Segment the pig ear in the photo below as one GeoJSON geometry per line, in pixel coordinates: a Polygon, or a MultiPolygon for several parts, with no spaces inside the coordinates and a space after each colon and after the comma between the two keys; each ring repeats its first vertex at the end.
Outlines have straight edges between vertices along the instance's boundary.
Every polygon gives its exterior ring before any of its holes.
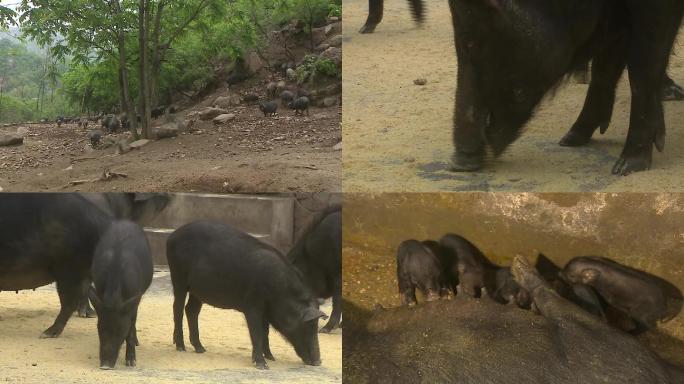
{"type": "Polygon", "coordinates": [[[328,317],[326,314],[319,310],[315,308],[311,307],[307,307],[303,310],[302,315],[302,319],[304,322],[308,322],[313,320],[317,320],[319,318],[327,319],[328,317]]]}
{"type": "Polygon", "coordinates": [[[589,284],[593,282],[599,277],[600,273],[598,270],[594,269],[584,269],[581,274],[582,283],[587,284],[589,284]]]}
{"type": "Polygon", "coordinates": [[[96,309],[101,307],[101,301],[99,297],[98,297],[94,287],[90,285],[88,292],[88,297],[90,301],[96,309]]]}

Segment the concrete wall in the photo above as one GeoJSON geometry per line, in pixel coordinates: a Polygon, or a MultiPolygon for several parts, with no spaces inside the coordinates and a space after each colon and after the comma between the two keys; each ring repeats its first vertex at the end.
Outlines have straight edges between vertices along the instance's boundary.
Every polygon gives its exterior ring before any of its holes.
{"type": "MultiPolygon", "coordinates": [[[[343,226],[344,247],[343,258],[344,296],[368,308],[376,302],[386,306],[398,306],[395,257],[398,244],[405,239],[436,239],[448,232],[455,232],[469,239],[497,264],[508,265],[515,254],[527,255],[533,262],[537,250],[543,252],[558,264],[563,265],[572,257],[582,255],[600,255],[662,277],[684,290],[684,194],[513,194],[497,193],[407,194],[344,194],[343,226]]],[[[663,326],[684,341],[684,315],[680,314],[676,319],[663,326]]]]}
{"type": "Polygon", "coordinates": [[[264,194],[250,195],[244,194],[228,195],[206,194],[171,194],[171,202],[162,212],[150,219],[143,220],[141,224],[145,227],[155,264],[166,264],[166,239],[175,229],[187,223],[198,220],[216,220],[236,226],[264,242],[273,246],[282,252],[287,253],[318,213],[329,205],[339,201],[339,195],[324,193],[298,194],[264,194]]]}

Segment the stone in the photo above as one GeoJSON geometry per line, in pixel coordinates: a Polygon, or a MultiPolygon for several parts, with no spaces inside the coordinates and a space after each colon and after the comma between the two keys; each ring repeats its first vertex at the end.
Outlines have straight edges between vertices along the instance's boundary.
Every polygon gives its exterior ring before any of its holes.
{"type": "Polygon", "coordinates": [[[223,97],[219,97],[212,103],[214,107],[221,108],[229,108],[231,105],[231,101],[230,97],[222,96],[223,97]]]}
{"type": "Polygon", "coordinates": [[[288,80],[293,81],[294,81],[296,77],[296,73],[294,69],[290,68],[289,67],[286,71],[286,73],[288,80]]]}
{"type": "Polygon", "coordinates": [[[11,133],[7,134],[0,134],[0,146],[4,146],[17,145],[23,144],[23,140],[24,140],[23,136],[17,134],[11,133]]]}
{"type": "Polygon", "coordinates": [[[343,35],[339,34],[334,36],[333,36],[325,41],[323,42],[333,47],[341,47],[342,45],[343,39],[343,35]]]}
{"type": "Polygon", "coordinates": [[[341,65],[342,61],[342,50],[339,48],[335,47],[331,47],[323,51],[319,56],[319,58],[325,58],[329,59],[335,63],[339,67],[341,65]]]}
{"type": "MultiPolygon", "coordinates": [[[[179,130],[176,123],[168,123],[156,128],[152,128],[152,136],[157,139],[161,139],[175,137],[179,134],[179,130]]],[[[131,142],[131,147],[133,144],[131,142]]]]}
{"type": "Polygon", "coordinates": [[[213,119],[214,124],[223,124],[227,122],[231,121],[235,118],[235,114],[230,113],[228,114],[224,114],[220,115],[213,119]]]}
{"type": "Polygon", "coordinates": [[[249,52],[245,60],[245,65],[250,74],[255,74],[261,70],[264,66],[263,62],[259,56],[256,52],[249,52]]]}
{"type": "Polygon", "coordinates": [[[199,116],[200,120],[204,120],[204,121],[213,119],[214,118],[219,115],[229,113],[227,110],[219,108],[207,107],[199,112],[199,116]]]}
{"type": "MultiPolygon", "coordinates": [[[[133,149],[138,149],[143,147],[151,142],[151,140],[145,139],[141,139],[128,144],[128,146],[133,149]]],[[[123,143],[118,143],[121,144],[123,143]]]]}

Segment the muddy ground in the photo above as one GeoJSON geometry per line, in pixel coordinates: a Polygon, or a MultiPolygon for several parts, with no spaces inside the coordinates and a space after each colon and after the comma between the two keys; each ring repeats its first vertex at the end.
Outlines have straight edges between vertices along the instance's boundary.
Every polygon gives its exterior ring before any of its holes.
{"type": "MultiPolygon", "coordinates": [[[[173,325],[171,285],[167,270],[161,269],[156,272],[152,286],[141,302],[137,326],[140,345],[137,349],[137,368],[124,367],[123,348],[115,371],[99,370],[97,320],[72,317],[61,336],[56,339],[38,339],[39,334],[52,323],[59,310],[59,302],[53,286],[42,287],[35,291],[0,292],[0,381],[20,383],[214,383],[341,383],[341,365],[342,339],[340,330],[319,336],[322,366],[314,367],[304,365],[289,344],[275,331],[271,331],[271,348],[277,361],[269,363],[270,371],[259,371],[251,365],[251,345],[247,328],[243,315],[237,311],[221,310],[204,305],[200,314],[200,337],[207,350],[204,354],[193,353],[191,348],[186,352],[177,352],[172,342],[173,325]]],[[[331,305],[327,304],[321,309],[329,314],[331,305]]],[[[187,325],[184,320],[184,332],[187,340],[187,325]]]]}
{"type": "MultiPolygon", "coordinates": [[[[340,191],[341,150],[333,147],[341,140],[341,107],[323,108],[310,108],[310,116],[295,116],[293,111],[280,108],[276,117],[264,117],[256,104],[244,104],[228,110],[237,116],[233,121],[218,126],[209,121],[197,121],[193,127],[197,132],[182,134],[177,137],[155,141],[141,148],[122,155],[116,154],[115,148],[92,150],[85,137],[94,124],[84,130],[76,125],[36,124],[0,128],[0,133],[29,129],[23,146],[0,147],[0,188],[5,191],[151,191],[231,193],[240,192],[340,191]],[[126,174],[126,178],[98,181],[104,170],[126,174]]],[[[229,92],[223,91],[214,94],[192,108],[177,113],[182,116],[208,105],[218,96],[226,96],[229,92]]],[[[255,81],[242,87],[246,91],[257,89],[263,92],[264,86],[255,81]]],[[[153,122],[157,125],[163,122],[161,118],[153,122]]]]}
{"type": "MultiPolygon", "coordinates": [[[[343,174],[345,191],[464,191],[475,190],[498,191],[684,191],[684,102],[666,102],[665,106],[668,135],[665,153],[655,153],[651,171],[623,177],[612,176],[610,172],[622,149],[628,126],[630,98],[627,80],[624,76],[620,84],[612,123],[605,135],[596,137],[589,145],[581,148],[562,148],[556,144],[574,122],[581,109],[588,85],[571,83],[561,86],[553,97],[545,100],[521,138],[511,146],[501,158],[492,161],[486,171],[474,173],[452,173],[447,171],[447,162],[452,153],[452,119],[456,81],[456,60],[448,2],[429,2],[426,24],[419,29],[412,22],[406,1],[394,0],[385,2],[384,20],[370,36],[356,33],[366,20],[368,4],[366,0],[344,1],[343,97],[344,101],[344,157],[343,174]],[[414,86],[413,79],[426,78],[426,86],[414,86]]],[[[675,82],[684,83],[684,57],[674,54],[669,71],[675,82]]],[[[684,40],[681,36],[675,50],[682,52],[684,40]]]]}

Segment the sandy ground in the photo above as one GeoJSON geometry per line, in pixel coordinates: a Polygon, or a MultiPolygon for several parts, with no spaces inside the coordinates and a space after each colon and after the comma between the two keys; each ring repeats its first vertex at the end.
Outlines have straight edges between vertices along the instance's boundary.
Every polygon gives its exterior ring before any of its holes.
{"type": "MultiPolygon", "coordinates": [[[[245,320],[241,313],[204,306],[200,315],[200,336],[207,353],[177,352],[172,342],[173,323],[171,286],[168,272],[161,270],[155,274],[153,285],[141,301],[138,323],[138,335],[141,344],[137,349],[137,368],[124,367],[123,347],[115,371],[99,370],[97,320],[72,317],[63,334],[58,339],[39,339],[38,335],[52,323],[59,309],[58,298],[52,285],[34,291],[6,292],[0,294],[0,381],[24,383],[206,383],[341,383],[341,357],[342,339],[340,330],[319,336],[322,366],[314,367],[304,365],[289,344],[275,331],[271,331],[271,348],[277,361],[269,363],[270,371],[259,371],[251,365],[251,345],[245,320]]],[[[321,309],[329,314],[331,305],[327,304],[321,309]]],[[[187,324],[184,320],[184,331],[187,339],[187,324]]]]}
{"type": "MultiPolygon", "coordinates": [[[[580,148],[563,148],[556,144],[574,122],[581,109],[588,85],[569,83],[562,86],[553,97],[545,100],[523,136],[498,159],[491,162],[486,171],[474,173],[452,173],[447,171],[447,162],[452,153],[451,133],[456,74],[456,60],[450,14],[447,2],[428,2],[428,20],[420,30],[413,24],[405,1],[395,0],[385,2],[384,20],[370,36],[357,33],[367,17],[367,0],[349,0],[344,2],[343,113],[343,187],[345,191],[462,191],[477,190],[500,191],[684,191],[684,125],[684,102],[667,102],[665,106],[668,134],[665,152],[654,154],[652,170],[624,177],[611,176],[610,171],[622,149],[628,126],[630,97],[627,81],[623,78],[619,88],[612,124],[604,136],[597,137],[587,146],[580,148]],[[413,79],[427,78],[426,86],[414,86],[413,79]]],[[[675,55],[671,61],[670,74],[676,82],[684,83],[684,58],[675,55]]],[[[681,52],[684,41],[680,36],[676,49],[681,52]]]]}
{"type": "MultiPolygon", "coordinates": [[[[88,132],[100,126],[92,121],[87,128],[78,128],[76,124],[65,124],[59,129],[55,123],[23,125],[0,128],[0,133],[29,130],[23,145],[0,148],[0,191],[78,191],[97,192],[120,191],[244,193],[302,191],[311,192],[341,191],[341,151],[334,147],[341,139],[341,107],[323,108],[310,108],[310,116],[294,116],[294,111],[279,108],[277,117],[264,117],[256,104],[244,104],[228,110],[236,115],[235,120],[218,126],[209,121],[198,121],[193,125],[194,132],[152,142],[140,149],[119,156],[113,147],[93,150],[86,139],[88,132]],[[73,185],[73,181],[91,181],[100,177],[104,170],[127,174],[126,178],[89,182],[73,185]]],[[[265,88],[256,77],[240,85],[239,92],[256,93],[265,99],[265,88]]],[[[228,96],[226,90],[215,93],[191,108],[180,111],[177,115],[182,116],[211,105],[217,96],[228,96]]],[[[161,118],[152,122],[158,126],[164,122],[161,118]]]]}

